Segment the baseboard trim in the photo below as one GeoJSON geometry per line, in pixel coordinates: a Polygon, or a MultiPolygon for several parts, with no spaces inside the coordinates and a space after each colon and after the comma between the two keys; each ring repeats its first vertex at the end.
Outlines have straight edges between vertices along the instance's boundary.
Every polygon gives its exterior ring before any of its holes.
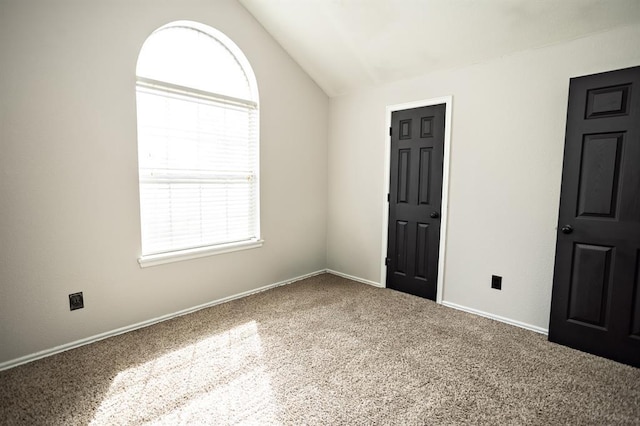
{"type": "Polygon", "coordinates": [[[451,302],[443,301],[441,305],[455,309],[480,316],[498,321],[522,328],[539,333],[544,335],[548,335],[548,329],[536,326],[519,321],[504,317],[482,311],[464,306],[456,304],[451,302]]]}
{"type": "MultiPolygon", "coordinates": [[[[384,288],[384,284],[329,269],[324,269],[307,274],[229,296],[169,314],[158,317],[79,340],[0,363],[0,371],[6,370],[24,364],[69,350],[128,332],[146,327],[174,318],[185,315],[220,304],[245,297],[277,287],[286,285],[325,273],[327,273],[379,288],[384,288]]],[[[530,330],[547,336],[549,330],[508,318],[496,315],[443,300],[442,305],[459,310],[530,330]]]]}
{"type": "MultiPolygon", "coordinates": [[[[543,328],[519,321],[493,314],[450,302],[442,301],[442,305],[458,310],[473,314],[522,328],[544,335],[548,335],[548,329],[543,328]]],[[[324,272],[362,283],[374,286],[380,288],[385,288],[385,286],[379,283],[333,270],[328,269],[324,272]]]]}
{"type": "Polygon", "coordinates": [[[0,371],[5,370],[59,353],[132,331],[143,328],[174,318],[192,313],[207,308],[220,304],[245,297],[274,288],[286,285],[308,278],[328,272],[325,269],[268,285],[229,296],[179,311],[106,332],[65,344],[7,361],[0,363],[0,371]]]}
{"type": "Polygon", "coordinates": [[[338,276],[358,282],[366,284],[380,288],[384,288],[385,286],[380,283],[350,275],[329,269],[326,269],[326,272],[330,274],[338,276]]]}

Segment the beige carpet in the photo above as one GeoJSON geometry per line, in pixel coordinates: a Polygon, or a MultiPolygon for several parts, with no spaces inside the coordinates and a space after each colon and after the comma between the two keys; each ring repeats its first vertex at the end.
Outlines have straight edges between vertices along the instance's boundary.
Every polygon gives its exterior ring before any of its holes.
{"type": "Polygon", "coordinates": [[[430,424],[581,424],[640,424],[640,370],[547,342],[545,336],[441,306],[426,300],[385,289],[379,289],[330,275],[321,275],[40,360],[0,373],[0,423],[5,424],[172,424],[392,424],[407,425],[430,424]]]}

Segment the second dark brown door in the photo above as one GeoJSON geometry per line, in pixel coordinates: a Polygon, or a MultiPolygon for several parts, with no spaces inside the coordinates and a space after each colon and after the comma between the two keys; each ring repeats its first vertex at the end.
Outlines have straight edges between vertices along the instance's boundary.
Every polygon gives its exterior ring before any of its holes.
{"type": "Polygon", "coordinates": [[[391,155],[387,265],[387,287],[433,300],[436,300],[440,231],[445,121],[445,104],[392,112],[391,155]]]}
{"type": "Polygon", "coordinates": [[[549,335],[549,340],[619,361],[640,367],[640,67],[626,69],[571,79],[570,85],[562,183],[549,335]]]}

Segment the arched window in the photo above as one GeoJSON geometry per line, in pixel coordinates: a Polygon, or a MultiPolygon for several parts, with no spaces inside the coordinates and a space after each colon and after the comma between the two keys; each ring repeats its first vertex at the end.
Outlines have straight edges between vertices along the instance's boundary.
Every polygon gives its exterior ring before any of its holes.
{"type": "Polygon", "coordinates": [[[254,74],[245,56],[231,40],[215,29],[198,23],[181,21],[162,26],[150,35],[140,51],[136,73],[140,200],[141,209],[142,255],[139,261],[142,266],[173,260],[260,246],[259,205],[259,143],[258,92],[254,74]]]}

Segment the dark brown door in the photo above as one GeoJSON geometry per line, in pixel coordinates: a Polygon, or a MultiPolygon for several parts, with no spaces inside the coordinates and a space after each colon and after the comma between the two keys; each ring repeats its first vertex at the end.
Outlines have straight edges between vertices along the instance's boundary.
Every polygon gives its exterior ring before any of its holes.
{"type": "Polygon", "coordinates": [[[571,79],[570,84],[562,182],[549,336],[549,340],[632,365],[640,366],[640,96],[640,67],[626,69],[571,79]]]}
{"type": "Polygon", "coordinates": [[[434,300],[436,296],[439,248],[444,142],[445,105],[437,105],[393,112],[391,132],[391,158],[387,263],[387,287],[434,300]]]}

